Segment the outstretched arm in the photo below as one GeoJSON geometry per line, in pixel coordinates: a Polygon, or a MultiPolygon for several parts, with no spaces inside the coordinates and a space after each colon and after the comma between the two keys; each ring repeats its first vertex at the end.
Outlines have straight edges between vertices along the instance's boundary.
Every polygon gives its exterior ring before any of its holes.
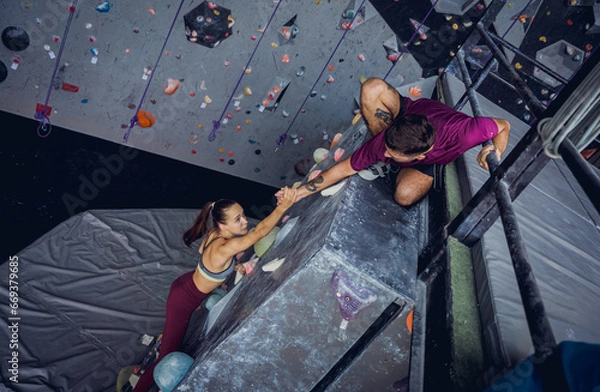
{"type": "Polygon", "coordinates": [[[227,260],[240,252],[244,251],[264,237],[272,230],[284,214],[294,203],[297,196],[297,190],[285,187],[281,191],[281,201],[278,200],[278,204],[274,210],[267,217],[257,224],[254,230],[250,231],[242,237],[236,237],[229,240],[218,250],[219,254],[223,259],[227,260]]]}
{"type": "MultiPolygon", "coordinates": [[[[329,169],[319,174],[316,178],[301,185],[300,186],[297,191],[296,202],[312,194],[327,188],[330,186],[335,184],[345,178],[358,172],[350,166],[350,158],[348,158],[338,163],[329,169]]],[[[283,194],[282,189],[275,194],[279,204],[283,194]]]]}
{"type": "Polygon", "coordinates": [[[488,165],[486,160],[487,156],[492,150],[496,152],[497,159],[500,163],[502,156],[507,147],[510,133],[510,124],[507,120],[495,118],[492,118],[498,127],[498,133],[492,140],[492,145],[484,146],[477,156],[477,160],[481,167],[488,170],[488,165]]]}
{"type": "Polygon", "coordinates": [[[370,78],[362,85],[360,97],[361,111],[368,128],[373,136],[379,133],[389,126],[400,110],[400,94],[390,85],[382,79],[374,78],[370,78]]]}

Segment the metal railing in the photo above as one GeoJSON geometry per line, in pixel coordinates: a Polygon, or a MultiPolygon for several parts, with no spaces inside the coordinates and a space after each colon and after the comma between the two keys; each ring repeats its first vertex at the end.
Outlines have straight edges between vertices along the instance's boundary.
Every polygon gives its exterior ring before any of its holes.
{"type": "MultiPolygon", "coordinates": [[[[453,236],[466,246],[473,246],[500,216],[502,222],[532,340],[535,358],[542,361],[551,354],[556,343],[535,278],[528,260],[527,251],[521,234],[512,202],[520,194],[551,159],[544,151],[543,142],[536,125],[543,119],[555,115],[564,104],[585,82],[586,76],[591,73],[595,66],[600,67],[600,51],[596,51],[569,81],[533,59],[522,56],[564,85],[557,97],[547,108],[543,105],[515,70],[498,45],[519,54],[518,49],[501,38],[489,33],[486,29],[492,22],[495,14],[491,12],[480,21],[457,55],[457,60],[467,92],[457,101],[455,109],[460,110],[468,100],[475,116],[482,116],[476,90],[498,62],[508,73],[511,84],[530,110],[536,120],[529,130],[500,165],[492,152],[486,156],[491,176],[481,188],[466,204],[461,212],[432,238],[419,255],[420,270],[431,274],[431,269],[438,267],[449,236],[453,236]],[[478,44],[482,38],[493,54],[479,74],[473,83],[463,54],[478,44]]],[[[600,211],[600,180],[595,170],[583,158],[569,139],[565,138],[557,150],[598,211],[600,211]]]]}

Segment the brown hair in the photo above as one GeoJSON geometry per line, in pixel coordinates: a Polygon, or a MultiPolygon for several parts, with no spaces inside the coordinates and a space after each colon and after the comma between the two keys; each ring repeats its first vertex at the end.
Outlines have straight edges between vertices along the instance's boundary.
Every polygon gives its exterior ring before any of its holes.
{"type": "Polygon", "coordinates": [[[431,148],[435,142],[436,134],[436,127],[428,120],[426,116],[417,114],[410,114],[403,116],[398,116],[385,131],[384,139],[387,146],[391,149],[399,152],[405,155],[411,155],[423,153],[431,148]]]}
{"type": "Polygon", "coordinates": [[[217,227],[218,223],[225,224],[227,223],[225,212],[228,209],[236,203],[235,201],[226,199],[221,199],[215,202],[209,202],[205,204],[197,218],[195,220],[191,228],[186,231],[183,235],[183,241],[185,245],[189,247],[195,240],[207,234],[213,229],[217,227]]]}

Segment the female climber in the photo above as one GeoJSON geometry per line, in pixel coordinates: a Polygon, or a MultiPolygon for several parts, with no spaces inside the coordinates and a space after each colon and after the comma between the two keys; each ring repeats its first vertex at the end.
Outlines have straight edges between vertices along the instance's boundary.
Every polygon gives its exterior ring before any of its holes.
{"type": "Polygon", "coordinates": [[[154,382],[153,371],[159,361],[168,354],[177,350],[185,334],[192,313],[213,290],[221,285],[234,270],[244,271],[244,266],[234,264],[234,256],[252,246],[272,230],[288,208],[293,205],[296,198],[296,189],[283,188],[281,199],[275,209],[251,231],[248,231],[247,222],[243,209],[236,201],[222,199],[205,205],[191,228],[184,233],[183,240],[186,246],[203,236],[199,249],[199,261],[196,269],[181,276],[172,283],[166,304],[166,317],[158,359],[145,371],[135,387],[134,392],[147,392],[154,382]]]}

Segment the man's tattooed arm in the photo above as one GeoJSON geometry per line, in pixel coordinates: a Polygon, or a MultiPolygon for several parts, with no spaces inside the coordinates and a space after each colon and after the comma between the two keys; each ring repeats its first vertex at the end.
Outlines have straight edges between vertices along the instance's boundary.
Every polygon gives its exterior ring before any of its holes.
{"type": "Polygon", "coordinates": [[[383,121],[384,123],[389,125],[390,124],[392,120],[392,116],[391,113],[385,111],[379,108],[377,108],[374,115],[377,118],[383,121]]]}
{"type": "Polygon", "coordinates": [[[304,185],[306,189],[310,192],[314,192],[318,190],[317,184],[322,184],[324,181],[324,179],[322,175],[320,175],[308,182],[304,185]]]}

